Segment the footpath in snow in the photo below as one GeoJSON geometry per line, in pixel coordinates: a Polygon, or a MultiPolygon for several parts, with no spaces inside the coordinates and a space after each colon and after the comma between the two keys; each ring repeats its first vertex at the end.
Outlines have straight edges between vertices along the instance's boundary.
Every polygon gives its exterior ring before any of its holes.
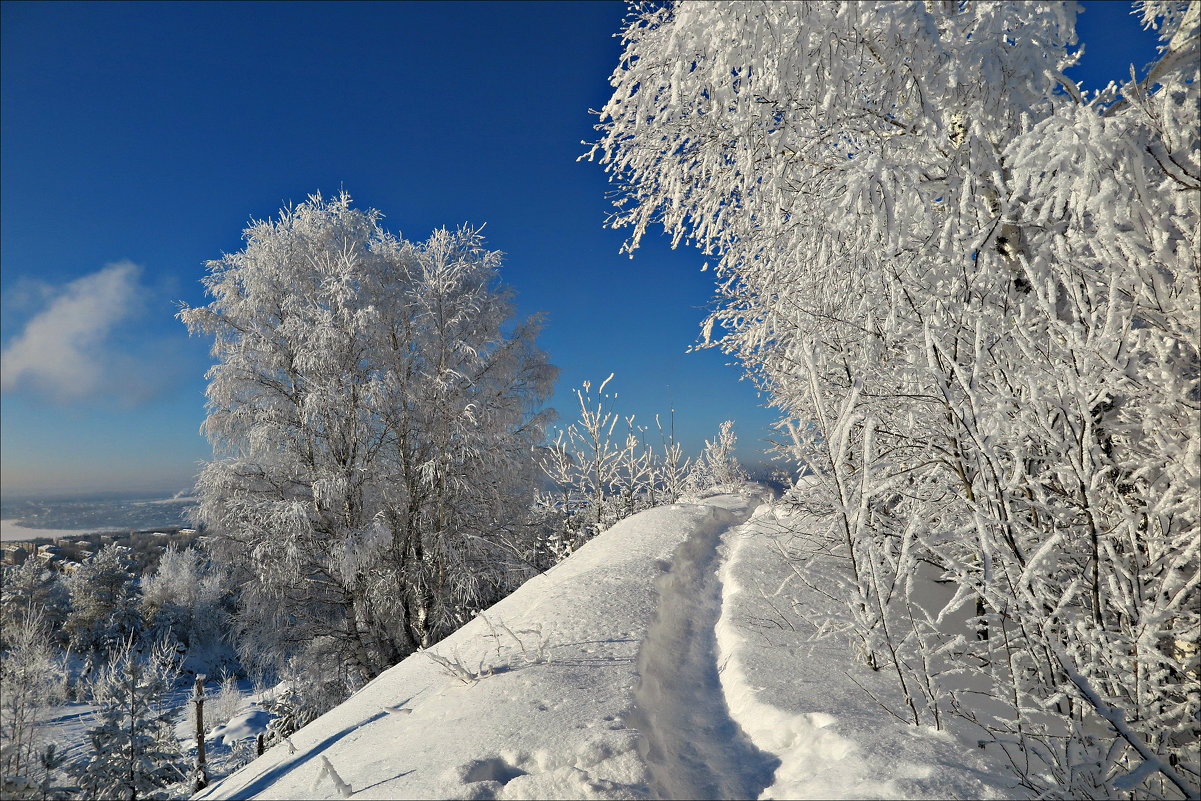
{"type": "Polygon", "coordinates": [[[196,798],[606,798],[1005,797],[1000,769],[947,734],[915,729],[891,720],[846,674],[886,699],[890,690],[883,678],[855,664],[845,642],[814,640],[797,615],[797,605],[829,602],[788,579],[796,574],[780,558],[775,539],[785,535],[759,496],[719,495],[698,504],[679,504],[646,511],[614,526],[562,563],[528,583],[425,654],[417,654],[386,672],[339,706],[196,798]]]}
{"type": "Polygon", "coordinates": [[[715,501],[709,516],[674,552],[669,569],[656,582],[658,601],[656,613],[640,649],[638,663],[640,679],[635,695],[635,705],[626,722],[644,735],[640,751],[647,761],[653,797],[679,799],[720,798],[756,798],[770,782],[779,761],[755,747],[730,715],[718,671],[715,629],[722,610],[721,586],[717,575],[718,545],[731,526],[747,518],[740,507],[731,512],[721,501],[715,501]]]}

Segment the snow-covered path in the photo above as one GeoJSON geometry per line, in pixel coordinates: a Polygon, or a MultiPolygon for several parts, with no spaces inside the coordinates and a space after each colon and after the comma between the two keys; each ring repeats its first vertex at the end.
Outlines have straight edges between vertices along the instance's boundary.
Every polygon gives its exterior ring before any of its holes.
{"type": "Polygon", "coordinates": [[[892,720],[859,687],[864,685],[887,703],[896,702],[888,678],[856,664],[849,644],[838,637],[816,639],[805,619],[840,614],[823,594],[792,580],[792,567],[779,555],[784,539],[805,534],[775,524],[773,511],[752,492],[651,509],[619,523],[434,647],[433,653],[477,676],[466,684],[430,657],[417,654],[386,672],[341,705],[291,736],[295,751],[279,745],[197,798],[339,798],[339,788],[323,767],[328,762],[357,798],[515,798],[997,798],[1009,795],[998,766],[984,762],[984,753],[943,732],[920,729],[892,720]]]}
{"type": "MultiPolygon", "coordinates": [[[[417,654],[384,673],[345,702],[292,736],[295,753],[280,745],[198,796],[202,798],[337,798],[338,790],[322,769],[324,756],[359,798],[649,798],[672,791],[667,777],[684,773],[666,762],[651,768],[643,756],[648,737],[636,724],[635,697],[641,676],[638,661],[656,618],[681,617],[684,612],[662,613],[657,582],[673,570],[672,561],[681,545],[702,530],[708,566],[702,573],[714,573],[713,548],[727,527],[746,519],[758,501],[754,497],[723,496],[703,502],[656,508],[622,521],[431,649],[437,655],[481,675],[466,685],[430,658],[417,654]]],[[[701,639],[709,641],[696,653],[709,667],[705,692],[688,703],[709,704],[721,701],[711,635],[717,612],[717,584],[711,584],[701,639]]],[[[672,718],[666,694],[652,717],[665,738],[672,718]]],[[[688,667],[690,683],[704,671],[688,667]]]]}
{"type": "Polygon", "coordinates": [[[638,666],[641,679],[635,696],[636,706],[627,721],[645,736],[639,749],[649,765],[652,792],[659,798],[756,798],[770,783],[779,761],[755,748],[730,716],[718,672],[715,629],[721,610],[721,589],[717,574],[717,548],[725,531],[747,519],[746,513],[712,506],[708,517],[674,553],[668,571],[655,582],[659,597],[656,615],[639,652],[638,666]]]}

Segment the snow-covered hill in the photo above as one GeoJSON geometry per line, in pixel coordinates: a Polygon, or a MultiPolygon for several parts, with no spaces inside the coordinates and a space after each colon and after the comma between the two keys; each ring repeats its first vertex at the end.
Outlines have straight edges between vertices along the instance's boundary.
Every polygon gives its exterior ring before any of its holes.
{"type": "Polygon", "coordinates": [[[764,498],[749,492],[654,509],[624,520],[430,650],[409,658],[257,760],[200,794],[197,798],[663,798],[1007,797],[1013,793],[1000,765],[987,762],[988,755],[944,732],[909,727],[892,718],[856,682],[886,704],[897,699],[887,679],[857,664],[849,647],[837,638],[818,639],[796,610],[819,620],[830,602],[803,582],[779,555],[774,512],[764,498]]]}

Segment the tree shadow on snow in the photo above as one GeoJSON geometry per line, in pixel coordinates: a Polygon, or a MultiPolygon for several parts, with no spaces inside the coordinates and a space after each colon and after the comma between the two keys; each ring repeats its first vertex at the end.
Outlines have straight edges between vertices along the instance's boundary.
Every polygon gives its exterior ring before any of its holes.
{"type": "Polygon", "coordinates": [[[362,792],[404,776],[414,773],[416,769],[409,769],[411,770],[404,771],[393,776],[355,790],[354,793],[362,792]]]}
{"type": "Polygon", "coordinates": [[[265,790],[286,774],[319,756],[337,741],[350,733],[386,716],[387,712],[381,711],[361,722],[347,727],[331,735],[294,758],[278,765],[237,790],[237,797],[242,798],[251,797],[265,790]]]}

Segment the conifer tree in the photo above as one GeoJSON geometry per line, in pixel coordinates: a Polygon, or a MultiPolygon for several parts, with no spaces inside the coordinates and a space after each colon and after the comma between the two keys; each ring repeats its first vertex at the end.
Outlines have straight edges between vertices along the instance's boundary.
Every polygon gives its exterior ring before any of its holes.
{"type": "Polygon", "coordinates": [[[174,709],[163,710],[163,697],[174,685],[179,671],[172,651],[163,640],[148,654],[139,654],[131,636],[112,655],[108,664],[100,669],[91,684],[93,702],[98,708],[99,725],[87,732],[91,746],[90,757],[75,767],[76,780],[89,797],[136,800],[148,797],[185,778],[182,758],[174,732],[174,709]]]}
{"type": "Polygon", "coordinates": [[[138,600],[138,584],[133,569],[130,548],[113,544],[104,547],[66,579],[70,597],[71,610],[65,620],[65,628],[70,638],[71,647],[78,652],[89,654],[102,654],[111,649],[119,649],[124,641],[141,633],[142,621],[138,600]]]}

